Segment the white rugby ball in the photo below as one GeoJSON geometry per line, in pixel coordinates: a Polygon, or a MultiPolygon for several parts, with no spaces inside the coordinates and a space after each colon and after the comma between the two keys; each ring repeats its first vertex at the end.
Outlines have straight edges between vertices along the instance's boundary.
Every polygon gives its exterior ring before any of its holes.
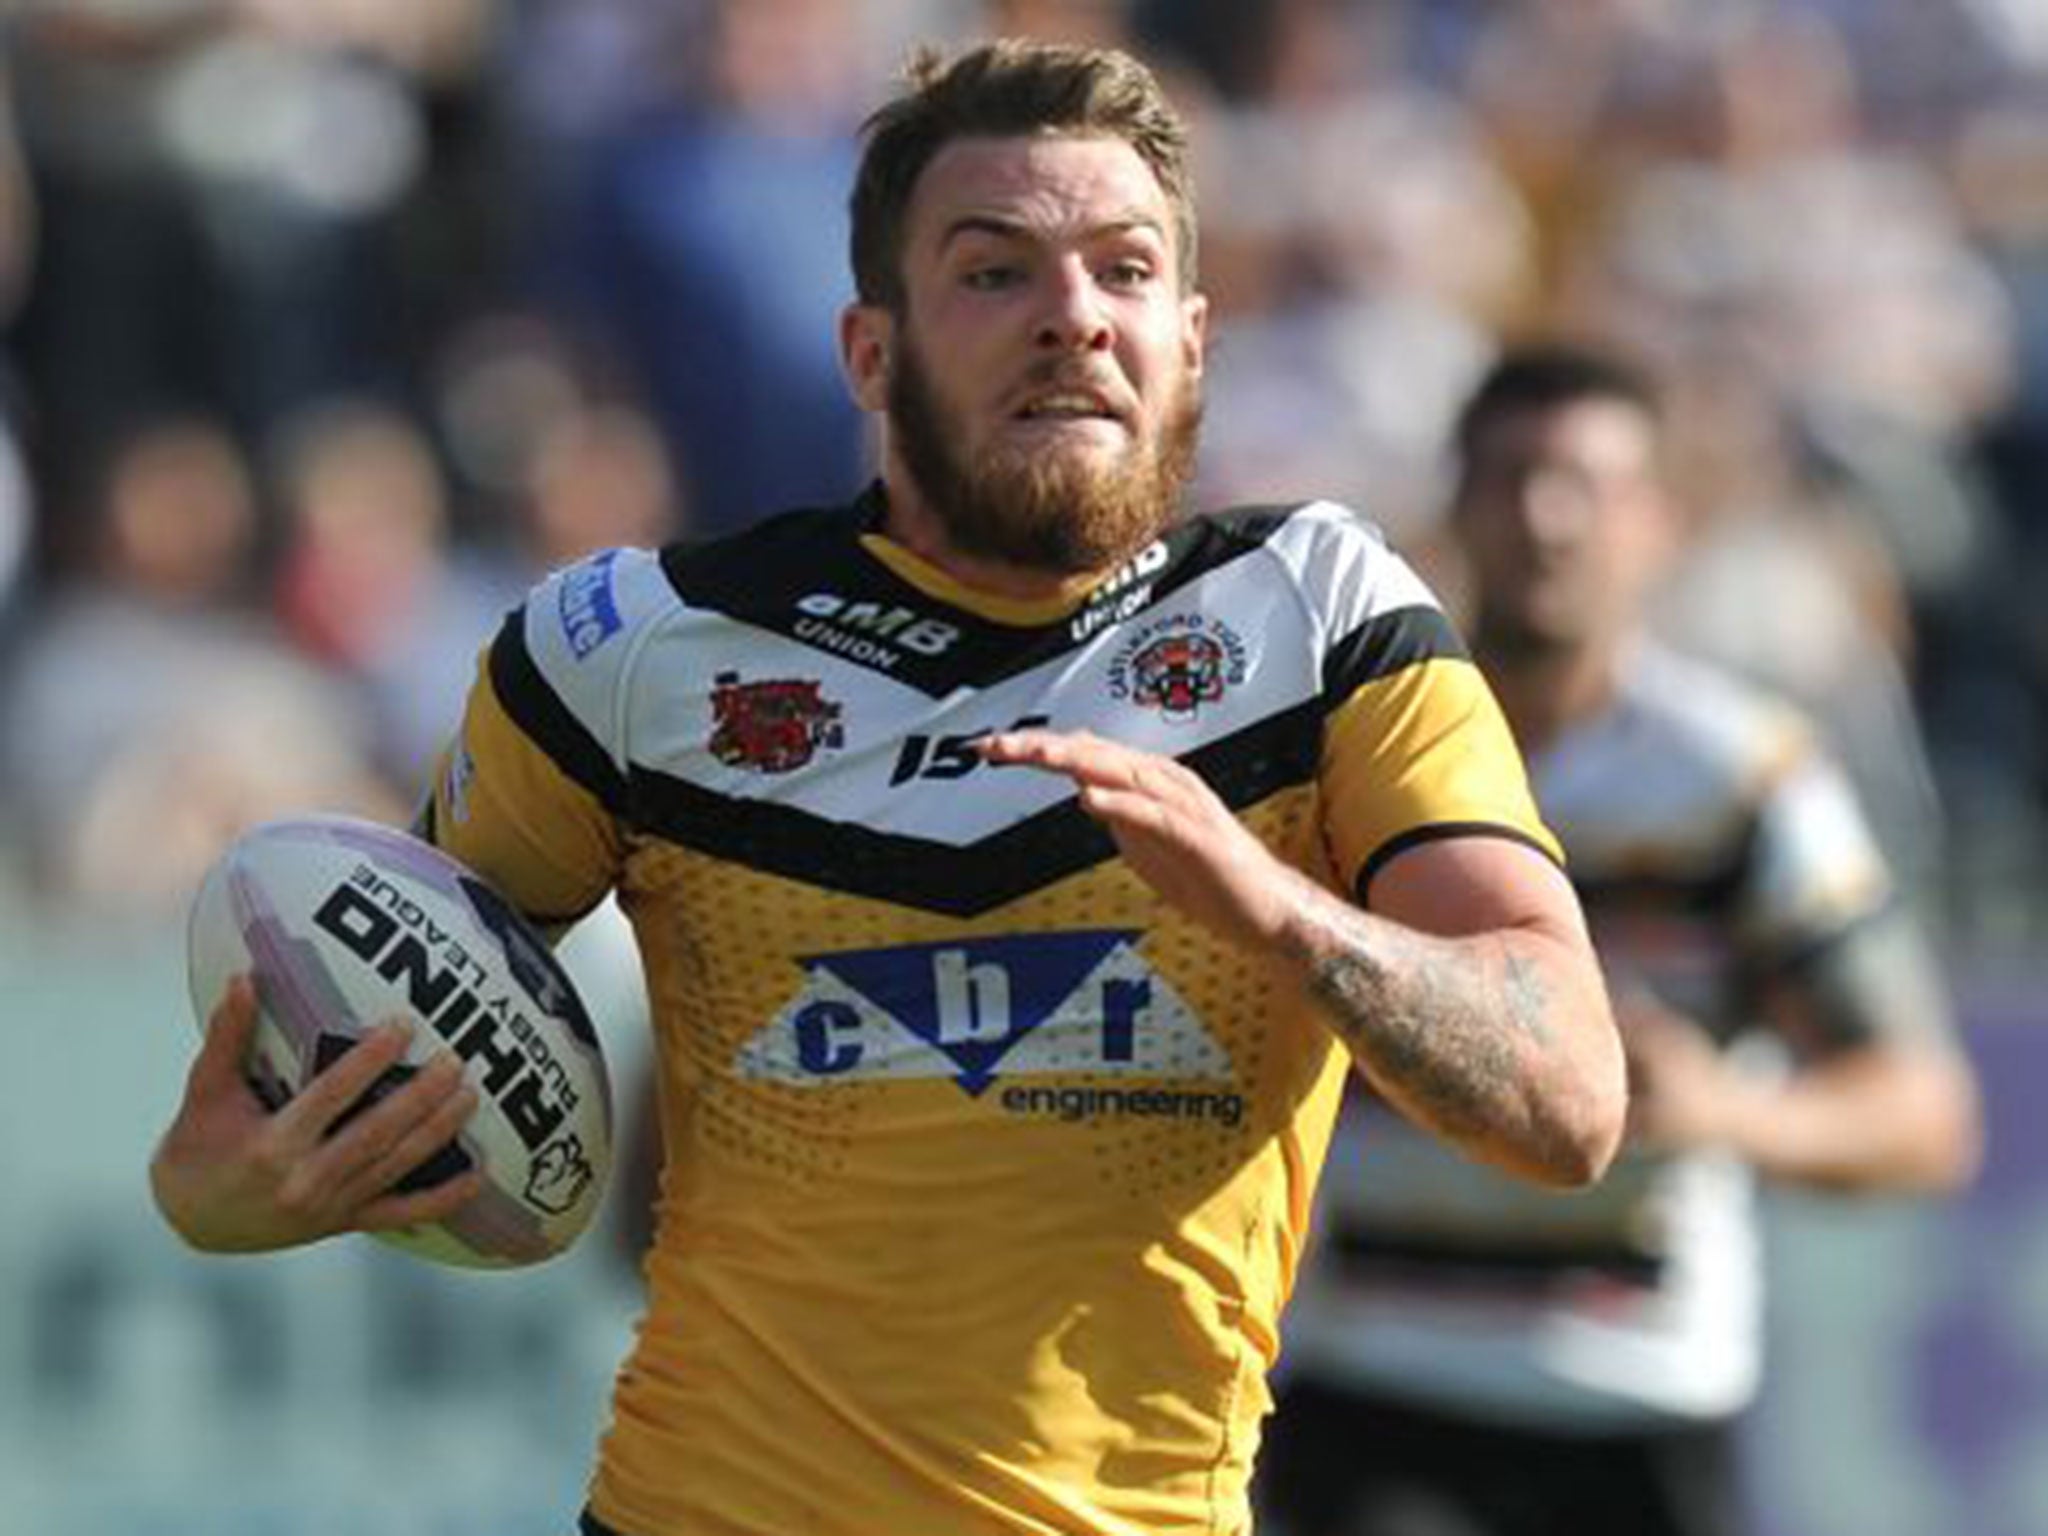
{"type": "Polygon", "coordinates": [[[486,1178],[479,1194],[442,1222],[374,1234],[387,1243],[435,1262],[475,1269],[531,1265],[559,1253],[581,1234],[599,1206],[611,1159],[613,1124],[608,1075],[597,1035],[573,984],[538,933],[501,897],[449,855],[397,829],[348,817],[317,815],[269,822],[244,833],[215,863],[194,900],[188,932],[188,983],[201,1029],[235,973],[252,972],[262,1013],[246,1065],[252,1088],[275,1110],[376,1024],[398,1015],[420,1023],[406,1057],[365,1094],[361,1108],[392,1090],[440,1051],[458,1054],[479,1094],[479,1105],[456,1139],[399,1183],[400,1190],[428,1188],[475,1166],[486,1178]]]}

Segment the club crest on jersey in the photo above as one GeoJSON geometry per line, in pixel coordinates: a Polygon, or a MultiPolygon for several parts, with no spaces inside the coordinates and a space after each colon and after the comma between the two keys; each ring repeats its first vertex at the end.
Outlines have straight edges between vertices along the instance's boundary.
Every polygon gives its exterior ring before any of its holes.
{"type": "Polygon", "coordinates": [[[766,774],[788,773],[806,766],[820,749],[838,749],[844,744],[840,705],[821,697],[821,684],[816,680],[782,679],[741,682],[737,673],[727,672],[716,675],[711,698],[714,722],[708,750],[723,764],[766,774]]]}
{"type": "Polygon", "coordinates": [[[1163,1078],[1229,1080],[1230,1061],[1185,1003],[1137,952],[1131,930],[1081,930],[827,953],[802,957],[805,985],[768,1025],[741,1048],[736,1066],[743,1077],[814,1086],[853,1080],[948,1077],[973,1098],[1003,1077],[1106,1074],[1163,1078]]]}
{"type": "Polygon", "coordinates": [[[1110,696],[1154,710],[1175,724],[1193,720],[1203,706],[1219,702],[1230,688],[1243,682],[1247,669],[1247,650],[1241,638],[1224,622],[1204,614],[1179,614],[1161,618],[1143,626],[1120,646],[1109,666],[1110,696]]]}

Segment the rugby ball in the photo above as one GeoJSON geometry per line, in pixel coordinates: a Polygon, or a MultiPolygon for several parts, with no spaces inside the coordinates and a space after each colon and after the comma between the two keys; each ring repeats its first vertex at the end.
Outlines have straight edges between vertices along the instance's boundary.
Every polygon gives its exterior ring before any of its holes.
{"type": "Polygon", "coordinates": [[[308,816],[263,823],[238,838],[211,867],[191,907],[187,944],[191,1002],[202,1029],[233,975],[252,971],[261,1014],[245,1067],[251,1087],[275,1110],[376,1024],[398,1015],[420,1024],[405,1058],[371,1087],[358,1109],[393,1090],[439,1052],[455,1052],[478,1091],[479,1105],[455,1140],[398,1183],[398,1190],[425,1189],[476,1167],[486,1180],[479,1194],[442,1222],[373,1234],[387,1244],[439,1263],[476,1269],[528,1266],[565,1250],[585,1229],[599,1205],[611,1158],[613,1125],[608,1076],[599,1041],[575,987],[538,933],[488,885],[445,853],[394,828],[342,816],[308,816]]]}

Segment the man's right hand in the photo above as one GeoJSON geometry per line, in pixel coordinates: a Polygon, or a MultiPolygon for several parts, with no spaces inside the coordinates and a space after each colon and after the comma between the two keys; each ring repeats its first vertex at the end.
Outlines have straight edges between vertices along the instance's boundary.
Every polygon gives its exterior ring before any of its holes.
{"type": "Polygon", "coordinates": [[[439,1053],[410,1079],[335,1131],[334,1127],[385,1072],[404,1058],[411,1030],[398,1020],[372,1030],[274,1114],[264,1106],[243,1076],[243,1062],[259,1016],[253,983],[245,976],[234,979],[213,1011],[176,1116],[158,1146],[150,1167],[152,1193],[167,1222],[193,1247],[208,1252],[257,1252],[298,1246],[343,1231],[373,1231],[441,1221],[480,1191],[483,1177],[473,1169],[432,1189],[394,1196],[385,1192],[456,1136],[478,1101],[453,1053],[439,1053]]]}

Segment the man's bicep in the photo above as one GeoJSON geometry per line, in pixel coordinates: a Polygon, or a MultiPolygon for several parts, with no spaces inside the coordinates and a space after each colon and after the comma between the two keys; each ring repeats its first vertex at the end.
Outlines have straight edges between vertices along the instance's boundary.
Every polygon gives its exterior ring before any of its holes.
{"type": "Polygon", "coordinates": [[[621,842],[614,818],[597,796],[558,765],[508,714],[486,669],[474,686],[459,734],[445,750],[419,824],[422,834],[483,877],[535,923],[550,931],[566,928],[598,904],[617,879],[621,842]]]}
{"type": "Polygon", "coordinates": [[[1504,836],[1561,859],[1558,844],[1536,808],[1519,752],[1496,701],[1476,668],[1461,658],[1436,657],[1361,683],[1326,722],[1320,779],[1326,836],[1341,879],[1361,898],[1378,908],[1378,874],[1390,862],[1436,842],[1504,836]]]}
{"type": "Polygon", "coordinates": [[[1505,830],[1498,832],[1463,832],[1415,842],[1383,862],[1361,894],[1374,913],[1418,930],[1449,938],[1509,929],[1542,933],[1583,945],[1586,931],[1579,903],[1568,878],[1547,851],[1505,830]]]}

